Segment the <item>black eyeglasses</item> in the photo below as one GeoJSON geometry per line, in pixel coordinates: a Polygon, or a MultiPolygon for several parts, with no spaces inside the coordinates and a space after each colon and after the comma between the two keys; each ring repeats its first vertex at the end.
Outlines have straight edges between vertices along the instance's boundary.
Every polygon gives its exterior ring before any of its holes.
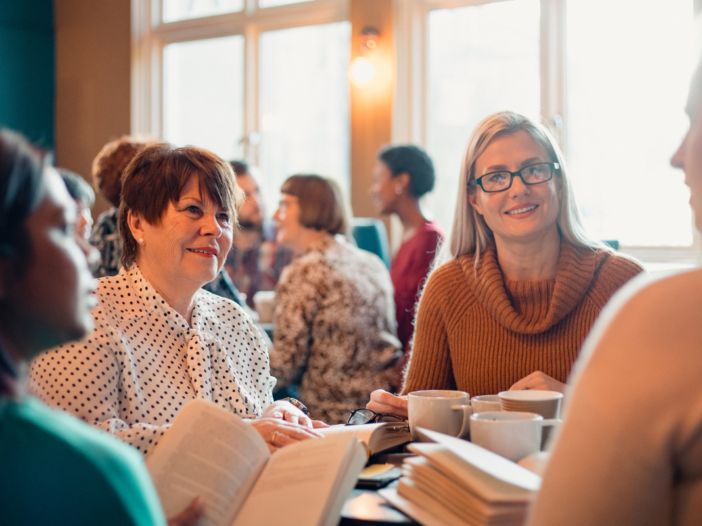
{"type": "Polygon", "coordinates": [[[374,411],[367,409],[358,409],[351,412],[346,425],[357,425],[380,422],[393,422],[391,423],[405,422],[402,418],[392,415],[375,413],[374,411]]]}
{"type": "Polygon", "coordinates": [[[516,172],[502,171],[492,172],[484,175],[477,179],[469,181],[468,186],[471,187],[479,185],[483,191],[488,193],[505,191],[511,188],[515,175],[519,177],[525,185],[537,185],[548,181],[552,179],[555,171],[560,169],[559,163],[537,163],[532,165],[527,166],[516,172]]]}

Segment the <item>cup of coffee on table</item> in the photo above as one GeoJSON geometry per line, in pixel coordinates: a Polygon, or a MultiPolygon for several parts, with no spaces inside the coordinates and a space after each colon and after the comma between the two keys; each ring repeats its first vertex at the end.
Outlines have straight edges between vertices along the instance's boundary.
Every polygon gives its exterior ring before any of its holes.
{"type": "Polygon", "coordinates": [[[559,418],[561,403],[563,397],[562,393],[554,391],[540,390],[515,390],[513,391],[504,391],[497,394],[500,399],[502,411],[532,412],[540,415],[547,419],[559,418]]]}
{"type": "Polygon", "coordinates": [[[473,414],[478,413],[491,411],[492,412],[498,412],[502,410],[501,405],[501,401],[498,395],[482,395],[478,396],[473,396],[471,400],[471,405],[473,409],[473,414]]]}
{"type": "Polygon", "coordinates": [[[462,391],[440,390],[412,391],[408,397],[408,411],[410,430],[414,441],[426,441],[417,431],[419,427],[461,438],[468,438],[470,433],[469,417],[472,413],[469,394],[462,391]]]}
{"type": "Polygon", "coordinates": [[[530,412],[542,415],[544,419],[549,421],[550,425],[544,426],[542,434],[542,449],[546,444],[553,428],[558,426],[560,422],[559,417],[563,394],[559,392],[543,390],[516,390],[512,391],[506,391],[498,393],[501,403],[502,411],[530,412]]]}
{"type": "Polygon", "coordinates": [[[273,319],[273,311],[275,296],[275,291],[258,291],[254,294],[253,299],[254,305],[259,316],[259,323],[272,323],[273,319]]]}
{"type": "Polygon", "coordinates": [[[471,441],[475,444],[515,462],[540,451],[543,417],[534,413],[512,412],[484,412],[473,414],[470,418],[471,441]]]}

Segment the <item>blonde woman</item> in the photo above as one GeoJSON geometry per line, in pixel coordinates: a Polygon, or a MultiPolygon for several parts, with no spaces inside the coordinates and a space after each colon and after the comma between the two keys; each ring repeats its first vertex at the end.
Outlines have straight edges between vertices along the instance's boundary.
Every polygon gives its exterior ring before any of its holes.
{"type": "MultiPolygon", "coordinates": [[[[419,304],[413,348],[402,394],[421,389],[460,389],[473,395],[490,394],[509,389],[544,389],[562,391],[579,349],[598,314],[612,294],[643,269],[637,262],[616,254],[589,238],[581,225],[564,159],[554,138],[544,127],[514,112],[498,112],[480,123],[469,140],[462,166],[454,222],[450,239],[442,248],[419,304]]],[[[377,412],[406,415],[407,400],[382,391],[373,392],[368,407],[377,412]]]]}

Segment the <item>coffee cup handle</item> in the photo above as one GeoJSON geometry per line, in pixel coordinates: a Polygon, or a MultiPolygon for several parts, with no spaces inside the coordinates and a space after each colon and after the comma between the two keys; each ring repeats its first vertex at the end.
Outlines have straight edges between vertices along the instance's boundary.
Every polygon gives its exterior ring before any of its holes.
{"type": "Polygon", "coordinates": [[[563,422],[561,419],[544,419],[542,422],[542,428],[545,427],[552,427],[557,429],[563,422]]]}
{"type": "Polygon", "coordinates": [[[463,417],[462,426],[460,431],[456,437],[461,438],[469,439],[470,433],[470,417],[473,413],[472,405],[467,404],[463,405],[456,405],[450,406],[452,410],[463,410],[463,417]]]}

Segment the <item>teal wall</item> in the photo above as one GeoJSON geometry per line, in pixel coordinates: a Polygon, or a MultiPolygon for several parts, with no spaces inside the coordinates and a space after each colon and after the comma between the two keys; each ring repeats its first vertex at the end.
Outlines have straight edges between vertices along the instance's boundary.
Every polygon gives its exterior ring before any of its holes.
{"type": "Polygon", "coordinates": [[[0,0],[0,125],[20,131],[32,141],[45,148],[52,149],[54,145],[54,44],[53,5],[52,0],[0,0]]]}

